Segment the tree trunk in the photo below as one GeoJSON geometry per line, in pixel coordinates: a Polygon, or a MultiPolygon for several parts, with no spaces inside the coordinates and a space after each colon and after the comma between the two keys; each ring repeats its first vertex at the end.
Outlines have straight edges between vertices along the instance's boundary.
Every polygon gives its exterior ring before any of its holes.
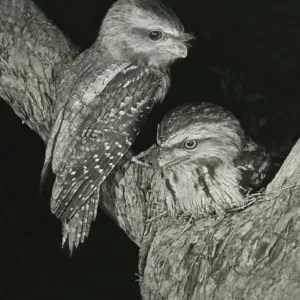
{"type": "MultiPolygon", "coordinates": [[[[155,170],[132,163],[128,158],[122,161],[111,176],[101,186],[102,206],[136,244],[140,246],[140,282],[143,299],[147,300],[170,299],[174,300],[225,299],[278,299],[283,300],[300,299],[300,291],[299,287],[300,267],[298,246],[300,226],[299,190],[297,183],[300,176],[300,140],[269,187],[265,195],[256,195],[252,205],[239,212],[228,214],[221,218],[171,218],[166,211],[157,211],[157,203],[165,200],[156,198],[149,189],[153,174],[155,170]]],[[[59,75],[63,79],[62,71],[74,57],[75,52],[60,31],[28,0],[0,0],[1,9],[0,22],[0,95],[11,105],[15,112],[27,125],[38,133],[46,143],[56,115],[53,111],[53,104],[56,98],[56,81],[59,75]]],[[[92,57],[86,54],[86,61],[92,57]]]]}

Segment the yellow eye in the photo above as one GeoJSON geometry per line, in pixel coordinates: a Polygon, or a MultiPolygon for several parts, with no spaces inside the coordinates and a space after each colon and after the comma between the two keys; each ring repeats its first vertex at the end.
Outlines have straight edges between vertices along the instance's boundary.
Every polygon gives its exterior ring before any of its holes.
{"type": "Polygon", "coordinates": [[[187,150],[195,150],[193,149],[197,148],[198,144],[198,141],[196,140],[187,140],[189,141],[185,141],[183,144],[184,148],[187,150]]]}
{"type": "Polygon", "coordinates": [[[150,31],[148,34],[149,38],[153,41],[156,41],[160,40],[162,36],[162,32],[160,31],[150,31]]]}

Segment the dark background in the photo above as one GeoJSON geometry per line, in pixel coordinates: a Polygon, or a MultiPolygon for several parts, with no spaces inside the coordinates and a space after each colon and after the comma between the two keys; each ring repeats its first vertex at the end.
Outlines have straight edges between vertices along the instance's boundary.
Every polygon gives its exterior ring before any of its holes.
{"type": "MultiPolygon", "coordinates": [[[[246,131],[256,140],[264,145],[271,152],[274,165],[279,166],[300,134],[299,74],[300,50],[300,1],[259,1],[179,0],[173,2],[173,7],[181,19],[187,31],[195,33],[196,37],[187,59],[178,62],[172,69],[172,86],[164,105],[157,109],[138,141],[136,149],[143,149],[153,142],[155,123],[169,108],[188,101],[209,101],[222,105],[231,110],[239,117],[246,131]]],[[[88,239],[70,258],[67,249],[61,249],[60,223],[49,211],[49,194],[39,196],[39,178],[43,162],[45,148],[38,136],[21,123],[4,101],[0,101],[0,187],[1,273],[4,278],[0,292],[0,299],[19,299],[23,298],[40,299],[122,299],[140,299],[137,277],[138,248],[104,214],[100,212],[88,239]]],[[[100,23],[112,1],[94,0],[40,0],[39,3],[51,19],[69,35],[72,41],[83,48],[89,47],[96,37],[100,23]]]]}

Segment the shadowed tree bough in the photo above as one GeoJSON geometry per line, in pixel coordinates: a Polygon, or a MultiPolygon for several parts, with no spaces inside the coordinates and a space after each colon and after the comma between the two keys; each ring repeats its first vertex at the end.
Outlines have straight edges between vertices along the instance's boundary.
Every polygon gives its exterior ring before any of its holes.
{"type": "MultiPolygon", "coordinates": [[[[298,154],[300,146],[298,142],[277,175],[264,194],[253,196],[254,204],[238,212],[230,212],[224,215],[196,218],[169,215],[168,210],[156,211],[164,199],[158,198],[156,193],[151,193],[149,189],[155,177],[155,169],[143,166],[124,159],[101,186],[101,205],[136,244],[140,246],[140,275],[141,291],[144,299],[298,299],[297,292],[299,285],[298,279],[300,272],[298,243],[299,239],[299,198],[298,181],[300,174],[298,154]]],[[[14,1],[1,0],[2,13],[0,18],[0,94],[12,107],[18,116],[47,142],[57,114],[53,109],[53,104],[57,98],[56,81],[61,72],[76,56],[76,52],[64,36],[34,5],[31,1],[18,0],[14,1]]],[[[89,80],[83,73],[80,80],[89,80]]],[[[96,57],[90,56],[91,64],[96,57]]],[[[93,50],[89,49],[86,55],[93,50]]]]}

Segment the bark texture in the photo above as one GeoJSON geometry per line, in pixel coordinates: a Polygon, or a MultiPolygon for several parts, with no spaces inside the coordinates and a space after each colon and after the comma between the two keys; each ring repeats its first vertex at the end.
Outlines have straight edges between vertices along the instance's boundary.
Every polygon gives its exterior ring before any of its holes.
{"type": "Polygon", "coordinates": [[[59,29],[50,22],[31,0],[1,0],[0,33],[0,96],[10,104],[15,112],[29,127],[35,131],[46,141],[52,124],[52,105],[56,98],[56,93],[55,83],[57,76],[65,65],[73,58],[75,52],[71,47],[67,39],[59,29]]]}
{"type": "MultiPolygon", "coordinates": [[[[157,211],[158,204],[165,199],[157,199],[149,190],[154,170],[130,162],[128,157],[121,162],[116,170],[101,187],[102,206],[136,244],[140,246],[140,280],[143,299],[148,300],[245,299],[283,300],[300,299],[300,251],[298,245],[300,237],[300,193],[298,183],[300,175],[300,142],[298,142],[276,177],[267,189],[266,195],[258,195],[253,205],[242,211],[226,215],[221,218],[204,218],[195,220],[192,218],[170,217],[167,211],[157,211]]],[[[69,63],[75,56],[75,51],[71,48],[63,34],[42,14],[30,0],[0,0],[1,9],[0,22],[0,95],[11,105],[15,112],[27,125],[38,133],[46,142],[56,115],[53,111],[53,103],[57,97],[56,84],[57,78],[64,78],[69,63]]],[[[92,66],[95,58],[92,48],[81,55],[79,59],[87,58],[92,66]]],[[[88,83],[89,77],[75,78],[88,83]]],[[[60,107],[64,103],[59,103],[55,106],[60,107]]],[[[65,80],[74,80],[66,77],[65,80]]]]}

